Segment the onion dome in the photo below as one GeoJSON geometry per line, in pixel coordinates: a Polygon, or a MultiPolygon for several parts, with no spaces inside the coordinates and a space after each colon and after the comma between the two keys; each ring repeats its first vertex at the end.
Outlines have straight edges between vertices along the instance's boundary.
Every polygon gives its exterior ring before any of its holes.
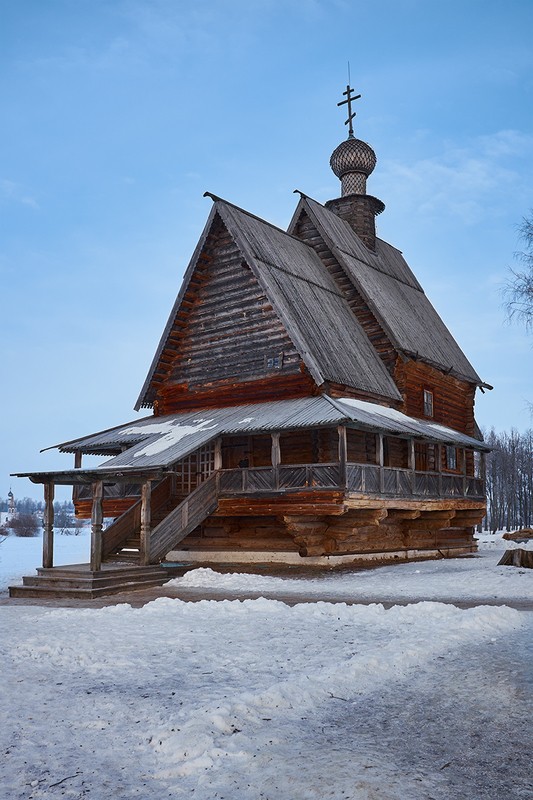
{"type": "Polygon", "coordinates": [[[350,136],[335,149],[330,159],[330,166],[335,175],[341,179],[342,189],[342,195],[353,194],[366,194],[366,179],[371,174],[375,167],[377,159],[374,151],[366,142],[350,136]]]}

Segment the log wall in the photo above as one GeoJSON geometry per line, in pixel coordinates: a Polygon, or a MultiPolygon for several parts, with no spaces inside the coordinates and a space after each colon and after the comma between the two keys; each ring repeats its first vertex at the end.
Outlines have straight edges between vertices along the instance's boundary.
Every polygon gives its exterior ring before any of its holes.
{"type": "MultiPolygon", "coordinates": [[[[432,519],[430,511],[427,522],[420,518],[406,519],[400,515],[408,516],[410,512],[390,511],[388,516],[378,509],[353,509],[344,514],[332,516],[298,516],[292,513],[288,516],[212,516],[184,539],[179,549],[212,552],[234,552],[237,561],[239,552],[267,551],[298,552],[303,556],[311,556],[386,553],[411,550],[447,550],[460,549],[475,550],[474,530],[472,526],[452,527],[438,527],[449,523],[449,518],[432,519]]],[[[477,511],[479,519],[484,511],[477,511]]]]}
{"type": "Polygon", "coordinates": [[[204,405],[207,398],[210,406],[306,394],[311,388],[303,363],[291,340],[237,246],[218,217],[213,225],[190,283],[161,361],[166,367],[153,377],[157,389],[157,414],[168,414],[184,408],[204,405]]]}

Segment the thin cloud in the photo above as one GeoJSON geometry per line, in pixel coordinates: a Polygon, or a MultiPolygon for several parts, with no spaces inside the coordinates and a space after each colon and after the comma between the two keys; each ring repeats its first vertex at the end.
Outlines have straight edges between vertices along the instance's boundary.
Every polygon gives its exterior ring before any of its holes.
{"type": "Polygon", "coordinates": [[[8,179],[0,179],[0,190],[1,198],[6,202],[11,202],[28,206],[34,209],[39,209],[39,205],[35,198],[27,193],[23,186],[15,182],[8,179]]]}
{"type": "Polygon", "coordinates": [[[512,130],[503,130],[487,136],[476,137],[468,146],[459,148],[452,143],[443,143],[441,152],[433,157],[420,159],[413,162],[382,160],[380,181],[391,203],[394,196],[396,201],[400,200],[403,207],[429,218],[445,213],[458,216],[467,224],[476,224],[488,214],[495,215],[501,212],[501,195],[508,191],[518,194],[526,191],[530,184],[531,177],[524,167],[523,160],[530,157],[533,150],[533,136],[512,130]]]}

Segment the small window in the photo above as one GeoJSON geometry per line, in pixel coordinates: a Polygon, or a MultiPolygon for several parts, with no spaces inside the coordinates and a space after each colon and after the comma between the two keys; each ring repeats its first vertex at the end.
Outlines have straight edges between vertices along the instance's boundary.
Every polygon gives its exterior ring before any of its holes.
{"type": "Polygon", "coordinates": [[[267,369],[281,369],[283,361],[283,355],[282,354],[267,358],[267,369]]]}
{"type": "Polygon", "coordinates": [[[457,470],[457,451],[455,447],[450,446],[446,446],[446,460],[447,468],[451,470],[457,470]]]}
{"type": "Polygon", "coordinates": [[[425,389],[423,393],[424,416],[429,417],[434,417],[434,409],[433,392],[425,389]]]}

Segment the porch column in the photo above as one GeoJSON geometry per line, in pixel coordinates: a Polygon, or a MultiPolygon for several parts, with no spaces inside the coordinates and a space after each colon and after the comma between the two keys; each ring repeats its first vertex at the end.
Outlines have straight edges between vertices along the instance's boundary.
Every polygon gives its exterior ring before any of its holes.
{"type": "Polygon", "coordinates": [[[411,471],[411,491],[413,495],[415,493],[416,483],[416,478],[415,473],[416,469],[415,446],[414,439],[409,437],[408,444],[408,466],[411,471]]]}
{"type": "Polygon", "coordinates": [[[43,524],[43,558],[42,562],[43,568],[53,568],[54,521],[54,509],[53,505],[54,495],[54,482],[48,482],[44,484],[44,499],[45,503],[43,524]]]}
{"type": "Polygon", "coordinates": [[[271,448],[271,459],[273,470],[273,489],[279,489],[279,465],[281,460],[280,441],[280,432],[275,432],[271,434],[272,443],[271,448]]]}
{"type": "MultiPolygon", "coordinates": [[[[80,469],[82,465],[82,453],[80,450],[76,450],[74,454],[74,469],[80,469]]],[[[79,485],[74,483],[72,494],[72,499],[75,504],[79,496],[79,485]]]]}
{"type": "Polygon", "coordinates": [[[438,472],[438,492],[439,496],[442,496],[442,446],[440,443],[436,445],[436,452],[437,464],[436,464],[438,472]]]}
{"type": "Polygon", "coordinates": [[[483,491],[485,490],[486,474],[486,452],[480,452],[480,477],[482,481],[483,487],[483,491]]]}
{"type": "Polygon", "coordinates": [[[140,544],[140,562],[141,566],[146,566],[150,564],[150,546],[151,524],[151,481],[147,480],[142,484],[141,491],[141,513],[140,544]]]}
{"type": "Polygon", "coordinates": [[[95,481],[92,485],[92,505],[91,528],[91,543],[90,570],[97,571],[101,569],[102,547],[103,502],[103,481],[95,481]]]}
{"type": "Polygon", "coordinates": [[[383,469],[384,465],[384,447],[383,434],[379,432],[376,436],[376,461],[379,466],[379,477],[380,493],[383,494],[384,492],[384,473],[383,469]]]}
{"type": "Polygon", "coordinates": [[[463,460],[462,464],[463,482],[463,496],[466,497],[467,493],[467,453],[466,448],[463,448],[462,451],[463,460]]]}
{"type": "Polygon", "coordinates": [[[346,426],[338,426],[338,447],[339,469],[339,479],[340,487],[346,489],[347,483],[347,439],[346,426]]]}
{"type": "Polygon", "coordinates": [[[214,447],[214,470],[217,471],[222,469],[222,441],[220,436],[215,440],[214,447]]]}

